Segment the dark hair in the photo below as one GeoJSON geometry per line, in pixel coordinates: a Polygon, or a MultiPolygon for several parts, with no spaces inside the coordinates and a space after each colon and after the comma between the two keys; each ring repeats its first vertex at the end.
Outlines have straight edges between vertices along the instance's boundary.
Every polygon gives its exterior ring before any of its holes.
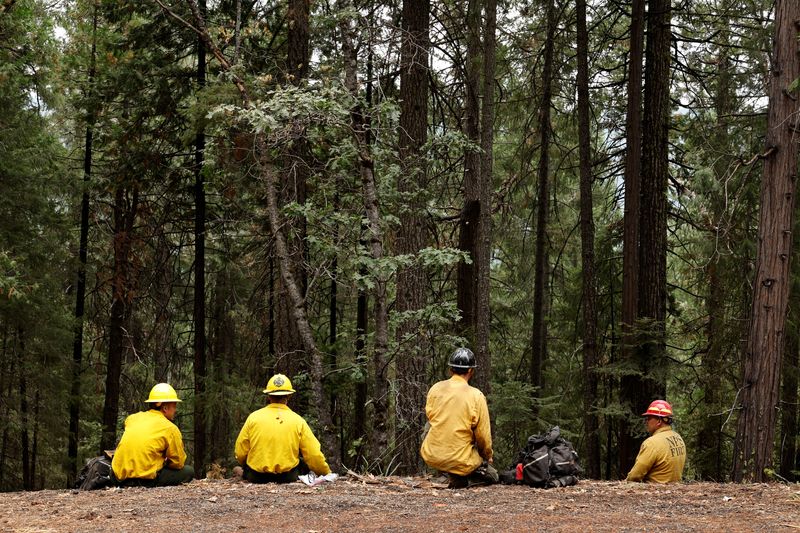
{"type": "Polygon", "coordinates": [[[268,395],[269,403],[276,403],[287,404],[289,399],[289,395],[268,395]]]}
{"type": "Polygon", "coordinates": [[[450,370],[455,374],[461,375],[465,375],[472,369],[470,368],[466,368],[452,367],[451,365],[450,370]]]}

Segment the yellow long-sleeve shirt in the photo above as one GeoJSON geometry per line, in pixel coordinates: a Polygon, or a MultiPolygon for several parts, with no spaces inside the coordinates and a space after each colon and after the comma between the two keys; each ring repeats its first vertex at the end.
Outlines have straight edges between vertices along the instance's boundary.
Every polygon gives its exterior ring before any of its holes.
{"type": "Polygon", "coordinates": [[[177,426],[158,410],[151,409],[147,411],[133,414],[126,418],[124,432],[112,460],[112,468],[116,477],[120,481],[131,478],[154,479],[159,471],[165,467],[178,470],[183,469],[186,459],[181,433],[177,426]]]}
{"type": "Polygon", "coordinates": [[[682,437],[669,427],[661,427],[642,443],[635,464],[627,476],[627,481],[639,481],[664,483],[681,481],[686,459],[686,448],[682,437]]]}
{"type": "Polygon", "coordinates": [[[320,476],[330,473],[330,469],[322,452],[320,444],[305,420],[284,404],[273,403],[250,414],[238,436],[235,447],[236,458],[241,465],[247,464],[255,472],[278,474],[289,471],[299,464],[300,453],[310,469],[320,476]]]}
{"type": "Polygon", "coordinates": [[[490,460],[493,455],[489,413],[485,397],[481,391],[469,385],[466,379],[460,375],[453,375],[449,380],[441,381],[433,385],[427,394],[426,413],[430,427],[421,447],[421,456],[430,467],[445,472],[461,475],[469,475],[485,460],[490,460]]]}

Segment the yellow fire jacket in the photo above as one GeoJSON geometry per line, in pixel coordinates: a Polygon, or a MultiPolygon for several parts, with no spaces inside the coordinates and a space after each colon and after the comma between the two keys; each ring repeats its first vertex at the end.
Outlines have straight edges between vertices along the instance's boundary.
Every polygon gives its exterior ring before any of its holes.
{"type": "Polygon", "coordinates": [[[305,420],[286,405],[273,403],[250,414],[239,434],[235,446],[235,454],[239,464],[246,464],[256,472],[277,474],[289,471],[299,464],[300,453],[310,469],[320,476],[330,473],[330,469],[322,452],[320,444],[305,420]]]}
{"type": "Polygon", "coordinates": [[[682,437],[669,427],[661,427],[642,443],[636,462],[627,477],[627,481],[639,481],[665,483],[681,481],[686,458],[686,448],[682,437]]]}
{"type": "Polygon", "coordinates": [[[441,381],[433,385],[427,394],[426,413],[430,427],[421,447],[421,456],[430,467],[445,472],[461,475],[469,475],[485,460],[490,460],[493,455],[489,413],[485,397],[481,391],[473,387],[460,375],[453,375],[449,380],[441,381]]]}
{"type": "Polygon", "coordinates": [[[151,409],[147,411],[133,414],[126,418],[124,432],[112,460],[112,468],[116,477],[120,481],[131,478],[154,479],[159,471],[165,467],[179,470],[183,468],[186,458],[181,433],[177,426],[158,410],[151,409]]]}

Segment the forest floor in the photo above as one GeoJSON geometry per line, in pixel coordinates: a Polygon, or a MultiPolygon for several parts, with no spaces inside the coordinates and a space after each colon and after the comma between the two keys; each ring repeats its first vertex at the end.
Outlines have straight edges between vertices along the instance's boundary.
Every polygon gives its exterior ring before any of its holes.
{"type": "Polygon", "coordinates": [[[136,531],[145,533],[195,531],[400,531],[563,531],[576,532],[603,531],[800,531],[800,485],[761,484],[749,485],[689,483],[660,486],[634,483],[581,481],[577,486],[547,490],[515,486],[497,486],[455,490],[445,489],[445,485],[421,478],[356,478],[349,476],[313,489],[301,483],[282,485],[255,485],[230,479],[195,481],[182,487],[110,489],[91,492],[59,490],[0,494],[0,531],[30,532],[49,531],[136,531]]]}

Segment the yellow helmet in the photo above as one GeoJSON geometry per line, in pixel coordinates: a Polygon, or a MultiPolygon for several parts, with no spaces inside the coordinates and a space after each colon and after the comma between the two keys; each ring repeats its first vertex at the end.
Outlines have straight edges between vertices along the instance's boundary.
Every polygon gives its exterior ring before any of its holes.
{"type": "Polygon", "coordinates": [[[292,387],[291,382],[288,377],[282,374],[276,374],[269,379],[266,389],[263,392],[269,395],[289,395],[296,392],[292,387]]]}
{"type": "Polygon", "coordinates": [[[167,383],[157,383],[151,390],[146,403],[180,402],[182,401],[177,396],[175,389],[167,383]]]}

